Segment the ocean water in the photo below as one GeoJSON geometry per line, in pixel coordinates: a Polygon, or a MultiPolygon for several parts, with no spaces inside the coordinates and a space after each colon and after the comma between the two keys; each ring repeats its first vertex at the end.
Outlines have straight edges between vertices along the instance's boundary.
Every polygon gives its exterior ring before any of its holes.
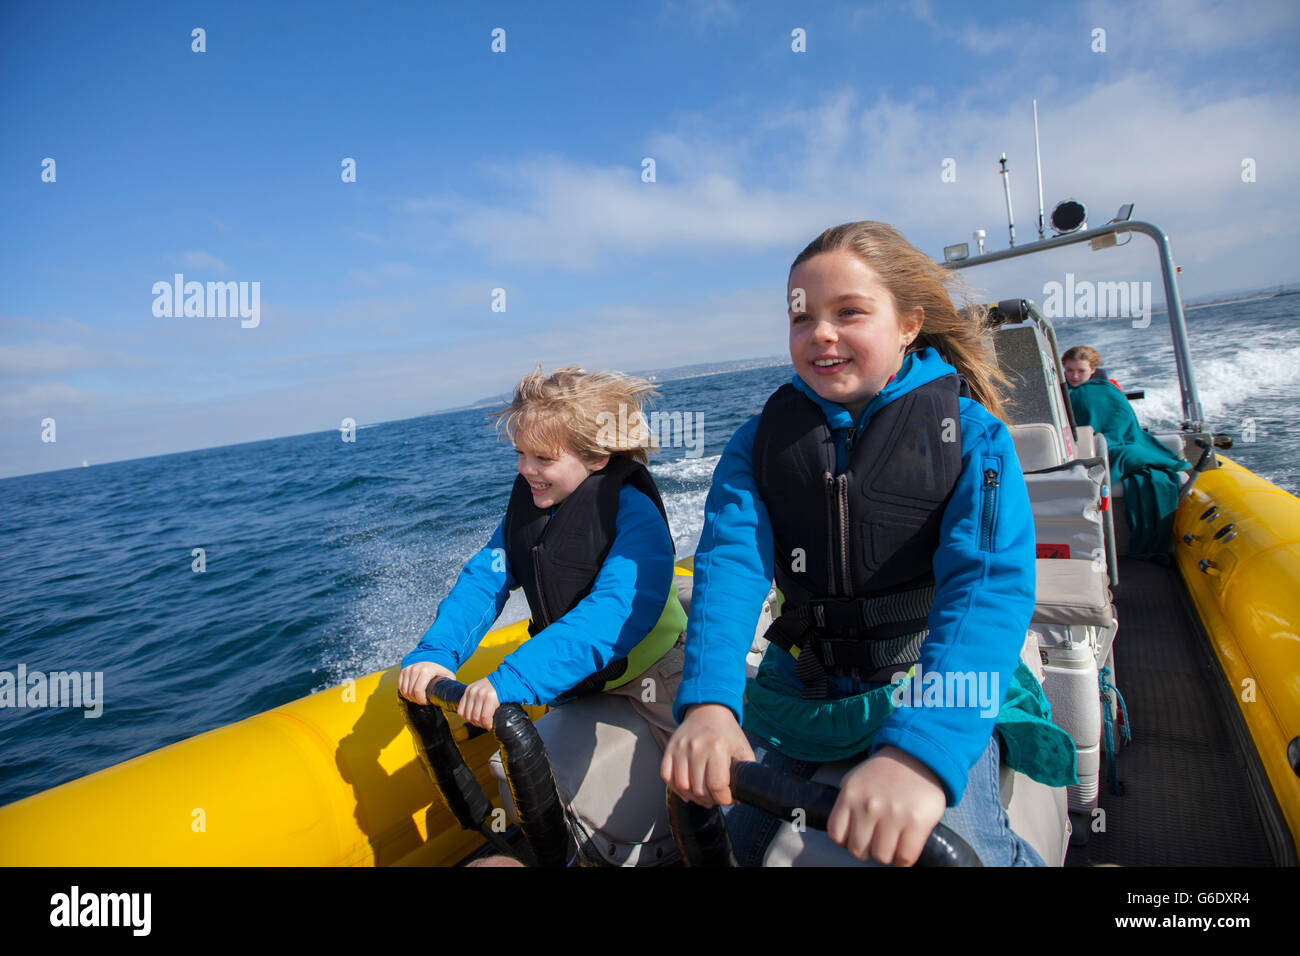
{"type": "MultiPolygon", "coordinates": [[[[103,672],[102,715],[89,719],[77,708],[0,708],[0,805],[400,661],[431,623],[465,560],[485,542],[501,515],[514,475],[514,455],[478,409],[361,427],[352,444],[329,432],[1,480],[0,496],[5,532],[0,538],[0,670],[103,672]],[[204,571],[193,571],[195,548],[203,548],[204,571]]],[[[1255,437],[1227,454],[1295,494],[1300,488],[1300,388],[1300,296],[1196,308],[1187,315],[1202,401],[1211,424],[1239,438],[1250,419],[1255,437]]],[[[685,447],[667,448],[652,462],[681,555],[694,551],[713,468],[729,436],[792,373],[789,365],[662,382],[659,410],[703,415],[703,454],[687,458],[685,447]]],[[[1175,427],[1181,415],[1165,317],[1157,314],[1148,330],[1133,330],[1126,319],[1060,327],[1061,347],[1085,343],[1099,349],[1112,378],[1147,391],[1137,410],[1145,425],[1175,427]]],[[[502,622],[527,614],[518,598],[508,606],[502,622]]]]}
{"type": "MultiPolygon", "coordinates": [[[[1195,379],[1205,418],[1212,429],[1232,435],[1234,446],[1223,453],[1294,494],[1300,493],[1300,295],[1289,295],[1192,308],[1185,311],[1195,379]]],[[[1156,430],[1176,430],[1183,417],[1166,313],[1153,314],[1148,329],[1133,329],[1129,319],[1111,319],[1057,326],[1058,343],[1063,351],[1073,345],[1090,345],[1098,350],[1109,375],[1126,388],[1144,387],[1145,397],[1133,405],[1143,425],[1156,430]]]]}

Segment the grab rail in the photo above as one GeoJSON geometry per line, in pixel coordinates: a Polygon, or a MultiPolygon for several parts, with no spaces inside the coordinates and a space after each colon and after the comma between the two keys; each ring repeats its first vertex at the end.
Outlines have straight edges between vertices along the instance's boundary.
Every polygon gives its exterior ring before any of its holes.
{"type": "MultiPolygon", "coordinates": [[[[798,811],[808,827],[825,831],[832,810],[840,794],[839,788],[809,781],[788,773],[753,762],[735,761],[731,768],[731,788],[736,800],[756,807],[780,819],[790,820],[798,811]]],[[[668,813],[674,837],[686,865],[709,867],[738,865],[723,815],[719,807],[705,808],[687,801],[670,789],[668,795],[668,813]]],[[[940,822],[932,830],[916,863],[920,867],[951,866],[983,866],[978,856],[967,842],[940,822]]]]}
{"type": "MultiPolygon", "coordinates": [[[[577,856],[576,844],[568,825],[563,802],[559,797],[544,743],[523,707],[515,702],[499,704],[493,719],[493,732],[499,742],[508,785],[520,820],[521,830],[538,866],[560,868],[571,864],[577,856]]],[[[494,809],[457,747],[442,710],[455,710],[466,689],[464,684],[448,678],[435,678],[425,690],[429,705],[420,705],[400,697],[407,723],[417,742],[419,755],[447,806],[464,830],[480,832],[497,850],[509,854],[514,850],[488,823],[494,809]]]]}

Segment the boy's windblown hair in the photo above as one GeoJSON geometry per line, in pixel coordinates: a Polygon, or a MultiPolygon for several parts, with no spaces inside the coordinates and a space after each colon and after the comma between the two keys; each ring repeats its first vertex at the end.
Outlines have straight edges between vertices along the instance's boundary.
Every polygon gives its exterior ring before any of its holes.
{"type": "Polygon", "coordinates": [[[659,393],[647,380],[612,371],[587,372],[576,366],[564,367],[544,374],[539,363],[535,371],[518,382],[511,405],[495,414],[497,428],[513,442],[524,440],[538,448],[558,452],[566,448],[589,460],[606,455],[624,455],[646,465],[653,445],[642,406],[659,393]]]}
{"type": "Polygon", "coordinates": [[[972,304],[958,311],[950,292],[957,292],[966,300],[966,287],[957,274],[940,265],[910,243],[891,225],[874,221],[858,221],[827,229],[801,252],[791,265],[791,273],[803,262],[823,252],[841,250],[854,253],[876,273],[892,295],[896,311],[902,314],[921,306],[924,315],[922,329],[907,350],[915,353],[929,346],[966,378],[974,399],[999,418],[1004,418],[1002,393],[1009,385],[994,360],[985,307],[972,304]]]}

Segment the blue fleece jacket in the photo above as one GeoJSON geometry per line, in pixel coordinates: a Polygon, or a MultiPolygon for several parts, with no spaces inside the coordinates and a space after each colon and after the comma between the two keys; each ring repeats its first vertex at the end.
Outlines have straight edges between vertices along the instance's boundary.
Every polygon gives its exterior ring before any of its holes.
{"type": "MultiPolygon", "coordinates": [[[[615,537],[590,593],[562,617],[516,648],[489,677],[500,702],[549,703],[581,681],[626,654],[653,629],[663,612],[665,599],[672,585],[674,558],[672,539],[657,507],[646,495],[626,484],[620,491],[615,537]]],[[[521,573],[532,574],[531,568],[512,569],[504,546],[504,516],[487,545],[467,562],[450,594],[440,603],[435,620],[416,648],[402,660],[402,667],[428,660],[456,671],[469,658],[500,613],[521,573]]]]}
{"type": "MultiPolygon", "coordinates": [[[[940,545],[933,558],[936,592],[918,665],[925,674],[967,672],[995,674],[1002,697],[1009,691],[1035,602],[1034,532],[1027,490],[1011,438],[1004,425],[974,400],[959,398],[963,467],[941,522],[940,545]]],[[[744,663],[773,574],[773,536],[768,509],[755,484],[752,454],[758,419],[755,415],[733,435],[718,463],[705,507],[705,521],[694,565],[694,590],[690,606],[683,679],[675,699],[674,714],[680,721],[689,705],[705,703],[725,704],[743,721],[744,663]]],[[[960,800],[970,768],[986,747],[997,718],[974,707],[903,706],[890,715],[873,739],[872,750],[889,744],[914,756],[937,774],[951,806],[960,800]]],[[[878,410],[913,389],[955,371],[931,348],[908,356],[898,374],[864,409],[857,424],[859,434],[878,410]]],[[[821,398],[796,375],[793,386],[814,401],[826,416],[837,446],[837,472],[844,472],[846,431],[853,423],[847,408],[821,398]]],[[[770,646],[762,666],[769,684],[785,685],[793,698],[800,695],[791,655],[770,646]]],[[[843,678],[831,678],[828,697],[836,699],[863,693],[871,686],[843,678]]]]}

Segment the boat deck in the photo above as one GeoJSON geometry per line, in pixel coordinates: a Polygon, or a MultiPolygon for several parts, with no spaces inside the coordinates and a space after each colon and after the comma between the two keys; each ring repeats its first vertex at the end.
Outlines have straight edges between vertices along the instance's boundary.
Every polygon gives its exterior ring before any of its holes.
{"type": "Polygon", "coordinates": [[[1105,765],[1102,770],[1099,808],[1105,811],[1105,832],[1090,832],[1089,820],[1073,814],[1075,830],[1087,832],[1086,843],[1071,843],[1066,866],[1275,866],[1250,780],[1255,757],[1244,753],[1233,723],[1238,719],[1212,651],[1199,632],[1177,571],[1147,562],[1122,557],[1115,597],[1119,623],[1115,654],[1115,681],[1127,705],[1133,741],[1121,748],[1117,765],[1123,795],[1111,794],[1105,765]]]}

